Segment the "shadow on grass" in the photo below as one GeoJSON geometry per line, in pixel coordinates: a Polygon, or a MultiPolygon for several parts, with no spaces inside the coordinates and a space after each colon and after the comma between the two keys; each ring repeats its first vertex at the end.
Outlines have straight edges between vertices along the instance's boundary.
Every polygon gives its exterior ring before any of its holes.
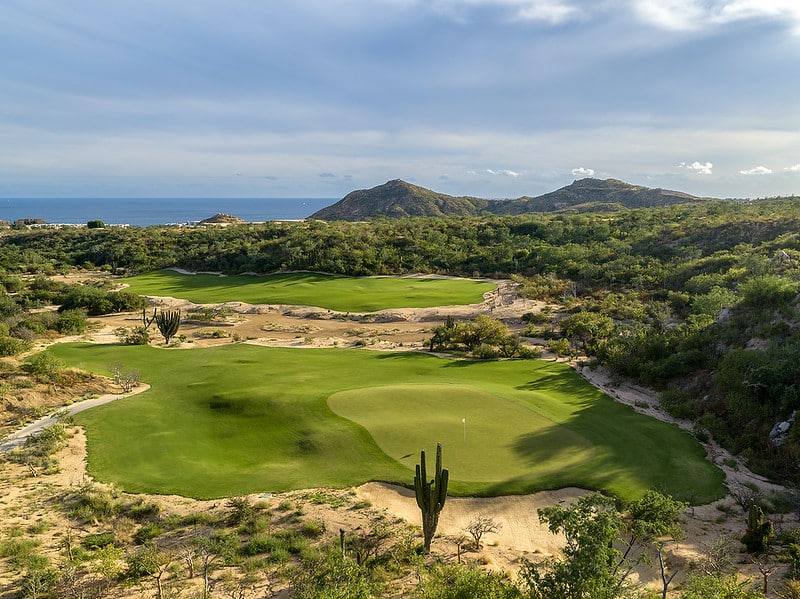
{"type": "Polygon", "coordinates": [[[523,391],[553,392],[567,395],[571,398],[583,401],[592,401],[606,395],[590,385],[571,370],[564,370],[564,371],[545,375],[530,381],[521,385],[517,385],[515,389],[523,391]]]}

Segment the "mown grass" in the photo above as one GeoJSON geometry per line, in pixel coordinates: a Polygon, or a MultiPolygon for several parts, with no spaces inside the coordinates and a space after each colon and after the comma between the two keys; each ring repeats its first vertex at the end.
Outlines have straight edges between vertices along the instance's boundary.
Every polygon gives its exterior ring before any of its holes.
{"type": "Polygon", "coordinates": [[[120,280],[129,285],[129,290],[140,295],[176,297],[200,304],[220,303],[234,301],[256,304],[285,304],[314,306],[339,311],[373,311],[392,308],[415,308],[478,303],[483,300],[483,295],[496,287],[492,283],[467,279],[404,278],[392,277],[343,277],[313,273],[285,273],[262,276],[251,275],[221,276],[210,274],[184,274],[170,270],[163,270],[120,280]]]}
{"type": "Polygon", "coordinates": [[[410,485],[420,449],[443,442],[445,463],[450,469],[452,494],[502,495],[569,486],[603,489],[630,499],[652,488],[695,502],[709,502],[724,495],[723,474],[704,459],[704,451],[691,436],[676,427],[638,414],[594,389],[563,364],[540,361],[467,362],[414,353],[383,353],[354,350],[293,349],[235,345],[193,350],[168,350],[151,347],[60,344],[51,349],[63,362],[102,373],[114,362],[139,371],[152,390],[76,415],[75,420],[87,428],[90,474],[130,491],[177,494],[205,498],[314,487],[350,487],[373,479],[410,485]],[[467,437],[464,442],[462,419],[466,419],[467,437]]]}

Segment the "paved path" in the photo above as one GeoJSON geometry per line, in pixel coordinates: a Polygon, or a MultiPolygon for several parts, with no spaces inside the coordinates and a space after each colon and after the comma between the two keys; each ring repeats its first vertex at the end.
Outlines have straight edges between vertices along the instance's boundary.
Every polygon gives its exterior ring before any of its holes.
{"type": "Polygon", "coordinates": [[[142,384],[129,393],[123,394],[111,394],[81,401],[67,406],[48,416],[42,418],[7,436],[0,441],[0,454],[23,445],[29,437],[37,434],[47,427],[56,424],[65,416],[71,416],[85,410],[143,392],[149,389],[150,385],[142,384]]]}

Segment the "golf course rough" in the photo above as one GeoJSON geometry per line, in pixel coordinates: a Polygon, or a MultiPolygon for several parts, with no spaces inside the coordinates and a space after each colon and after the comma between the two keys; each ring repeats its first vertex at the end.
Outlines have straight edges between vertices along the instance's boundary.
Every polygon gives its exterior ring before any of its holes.
{"type": "Polygon", "coordinates": [[[705,451],[689,434],[676,427],[639,414],[591,387],[566,364],[541,361],[462,361],[409,352],[388,353],[346,349],[274,348],[237,344],[184,351],[142,346],[59,344],[49,350],[67,364],[108,375],[108,364],[118,363],[139,371],[150,391],[84,412],[74,418],[87,432],[89,473],[131,492],[163,493],[205,498],[316,487],[346,488],[374,480],[410,485],[420,448],[432,454],[440,441],[451,476],[449,491],[455,495],[507,495],[571,486],[604,490],[632,499],[653,488],[696,503],[707,503],[724,496],[723,473],[705,459],[705,451]]]}
{"type": "Polygon", "coordinates": [[[199,304],[221,303],[235,301],[254,304],[284,304],[314,306],[337,311],[347,312],[405,308],[424,308],[448,305],[466,305],[482,302],[484,294],[496,290],[496,284],[485,281],[456,278],[372,277],[348,277],[314,273],[281,273],[262,276],[254,275],[223,276],[205,273],[187,274],[172,270],[162,270],[120,280],[131,292],[142,295],[184,299],[199,304]]]}

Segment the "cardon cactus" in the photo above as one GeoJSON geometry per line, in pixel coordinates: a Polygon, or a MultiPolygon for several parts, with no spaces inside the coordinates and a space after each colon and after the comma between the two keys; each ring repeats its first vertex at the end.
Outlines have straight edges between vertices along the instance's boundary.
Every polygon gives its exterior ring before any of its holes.
{"type": "Polygon", "coordinates": [[[425,552],[429,553],[431,543],[436,530],[440,513],[446,501],[449,476],[449,471],[442,468],[442,450],[441,445],[437,443],[435,470],[435,477],[428,483],[426,467],[426,459],[424,450],[420,452],[420,463],[416,467],[416,472],[414,482],[416,500],[422,514],[423,535],[425,552]]]}
{"type": "Polygon", "coordinates": [[[746,547],[748,553],[757,555],[763,553],[768,549],[771,538],[774,533],[773,523],[769,520],[764,519],[763,510],[751,500],[748,512],[747,521],[747,529],[741,540],[746,547]]]}
{"type": "Polygon", "coordinates": [[[162,311],[155,316],[155,321],[158,328],[165,340],[165,344],[168,345],[171,339],[179,330],[181,315],[180,311],[162,311]]]}

